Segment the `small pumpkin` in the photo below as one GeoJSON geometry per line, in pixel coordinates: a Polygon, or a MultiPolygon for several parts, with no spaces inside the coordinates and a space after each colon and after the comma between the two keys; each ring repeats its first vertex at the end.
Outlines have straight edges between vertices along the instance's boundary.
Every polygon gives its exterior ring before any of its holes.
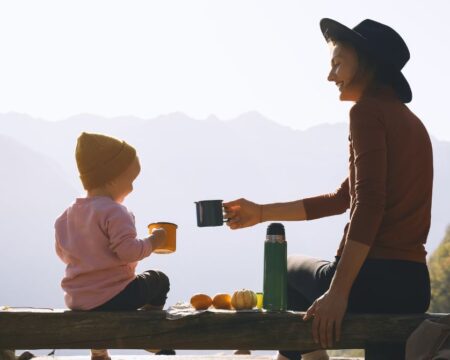
{"type": "Polygon", "coordinates": [[[196,294],[191,297],[190,304],[197,310],[205,310],[212,305],[212,300],[208,295],[204,294],[196,294]]]}
{"type": "Polygon", "coordinates": [[[231,303],[231,304],[236,310],[251,309],[255,307],[257,303],[257,298],[256,293],[250,290],[243,289],[239,291],[235,291],[232,296],[231,303]]]}
{"type": "Polygon", "coordinates": [[[212,300],[212,305],[217,309],[223,309],[228,310],[232,309],[231,300],[231,296],[227,293],[219,293],[214,296],[212,300]]]}

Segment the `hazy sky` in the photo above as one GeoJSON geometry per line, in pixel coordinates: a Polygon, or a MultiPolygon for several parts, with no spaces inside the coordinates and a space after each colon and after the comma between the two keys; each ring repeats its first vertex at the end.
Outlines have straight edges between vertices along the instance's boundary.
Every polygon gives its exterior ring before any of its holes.
{"type": "Polygon", "coordinates": [[[449,80],[450,32],[447,19],[450,8],[449,1],[389,0],[366,1],[362,0],[337,1],[231,0],[222,1],[208,0],[115,1],[111,0],[49,0],[29,1],[0,1],[0,112],[15,111],[55,121],[83,112],[106,116],[132,115],[147,118],[180,110],[193,118],[203,119],[213,114],[222,119],[230,119],[244,112],[255,110],[277,122],[295,128],[304,129],[320,123],[346,121],[349,104],[339,103],[337,87],[326,81],[329,65],[329,50],[319,29],[319,20],[323,17],[331,17],[352,27],[365,18],[372,18],[394,27],[406,40],[413,57],[403,70],[413,89],[414,99],[410,106],[422,119],[431,133],[440,139],[450,140],[449,80]]]}

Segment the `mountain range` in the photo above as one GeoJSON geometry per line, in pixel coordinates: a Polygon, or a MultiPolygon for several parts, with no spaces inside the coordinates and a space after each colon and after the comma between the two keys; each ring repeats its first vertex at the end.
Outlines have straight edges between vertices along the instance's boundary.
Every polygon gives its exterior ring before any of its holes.
{"type": "MultiPolygon", "coordinates": [[[[46,307],[64,307],[63,294],[59,286],[65,268],[54,252],[54,219],[78,196],[84,196],[78,177],[74,155],[77,136],[83,131],[106,133],[126,140],[136,148],[142,165],[142,172],[135,182],[133,192],[124,203],[134,213],[139,236],[146,237],[148,223],[156,221],[177,222],[177,251],[169,255],[154,254],[139,263],[138,271],[154,268],[164,270],[172,281],[167,305],[188,300],[193,293],[202,292],[212,295],[244,288],[262,291],[264,238],[267,224],[232,232],[227,227],[197,228],[195,216],[195,201],[210,199],[231,200],[242,197],[261,203],[295,200],[304,197],[334,191],[346,176],[348,156],[348,124],[324,124],[302,131],[282,126],[255,112],[249,112],[227,122],[211,116],[203,120],[193,119],[181,113],[174,113],[151,119],[128,117],[106,118],[85,114],[54,122],[15,113],[0,114],[0,242],[4,256],[0,264],[0,305],[46,307]]],[[[329,259],[333,257],[348,218],[347,214],[309,222],[285,222],[289,254],[300,253],[329,259]]],[[[450,175],[450,143],[433,139],[435,175],[432,220],[427,249],[430,254],[440,243],[450,219],[449,193],[450,175]]]]}

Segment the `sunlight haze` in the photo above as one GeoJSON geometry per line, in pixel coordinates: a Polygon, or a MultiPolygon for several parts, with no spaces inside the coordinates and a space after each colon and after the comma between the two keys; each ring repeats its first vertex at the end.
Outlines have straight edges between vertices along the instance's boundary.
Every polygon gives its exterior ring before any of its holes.
{"type": "Polygon", "coordinates": [[[350,104],[338,102],[338,89],[326,80],[329,67],[329,51],[319,29],[319,20],[324,17],[331,17],[352,27],[367,17],[380,21],[395,28],[404,38],[413,56],[403,70],[412,87],[414,98],[410,106],[423,120],[431,134],[443,140],[450,140],[449,110],[447,103],[448,67],[450,31],[445,20],[449,10],[448,1],[319,1],[213,1],[209,0],[119,1],[63,1],[59,0],[25,1],[3,1],[0,5],[0,44],[2,51],[0,74],[0,113],[17,112],[48,120],[58,120],[82,113],[88,113],[106,117],[131,116],[149,118],[174,112],[182,112],[193,118],[204,119],[212,114],[224,120],[231,119],[249,111],[257,111],[275,122],[297,129],[304,129],[323,123],[345,122],[350,104]]]}
{"type": "MultiPolygon", "coordinates": [[[[65,266],[55,253],[55,220],[83,191],[74,155],[77,138],[82,131],[108,134],[124,140],[136,148],[143,169],[124,205],[134,212],[139,239],[148,237],[148,223],[161,221],[177,223],[177,251],[169,256],[154,254],[140,262],[136,272],[159,268],[169,276],[172,286],[165,306],[188,301],[194,293],[230,293],[243,288],[263,291],[264,243],[268,222],[235,232],[225,226],[198,228],[196,220],[195,201],[217,199],[228,201],[242,197],[260,203],[286,202],[335,191],[349,173],[349,140],[348,113],[352,103],[340,101],[337,85],[326,80],[330,69],[330,51],[318,26],[321,18],[330,17],[352,28],[367,17],[391,26],[403,36],[412,56],[403,71],[412,88],[413,100],[408,106],[420,117],[432,137],[434,174],[432,220],[426,247],[429,256],[439,247],[449,225],[450,171],[450,128],[449,87],[450,31],[448,24],[450,1],[390,0],[366,1],[236,0],[8,0],[0,1],[0,194],[0,244],[5,251],[0,270],[0,306],[54,308],[66,308],[61,282],[65,266]]],[[[346,213],[313,221],[284,221],[289,253],[333,259],[350,214],[346,213]]],[[[62,350],[56,354],[80,354],[79,350],[62,350]]],[[[130,354],[130,350],[115,350],[114,354],[130,354]]]]}

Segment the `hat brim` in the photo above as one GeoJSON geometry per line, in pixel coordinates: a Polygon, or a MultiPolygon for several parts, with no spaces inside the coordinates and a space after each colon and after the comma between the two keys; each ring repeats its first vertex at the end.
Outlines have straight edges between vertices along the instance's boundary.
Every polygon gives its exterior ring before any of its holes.
{"type": "Polygon", "coordinates": [[[325,18],[320,21],[320,27],[323,35],[327,41],[333,40],[338,41],[344,41],[361,46],[365,49],[370,50],[367,46],[367,39],[357,32],[338,22],[329,18],[325,18]]]}
{"type": "MultiPolygon", "coordinates": [[[[323,18],[320,22],[320,27],[323,35],[327,42],[331,40],[348,42],[370,53],[371,53],[371,50],[368,39],[359,33],[332,19],[328,18],[323,18]]],[[[391,84],[402,102],[405,103],[409,103],[412,99],[412,92],[408,82],[401,71],[396,71],[393,76],[391,84]]]]}

